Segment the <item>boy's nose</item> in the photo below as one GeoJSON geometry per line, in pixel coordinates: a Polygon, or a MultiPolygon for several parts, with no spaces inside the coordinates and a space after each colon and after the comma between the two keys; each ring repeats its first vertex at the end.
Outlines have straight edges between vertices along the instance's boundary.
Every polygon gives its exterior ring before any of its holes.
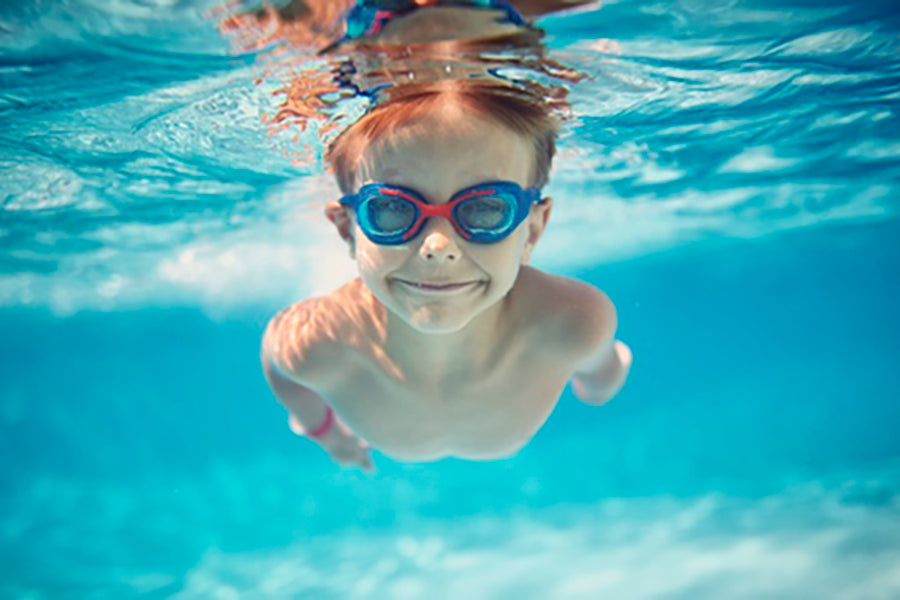
{"type": "Polygon", "coordinates": [[[455,240],[455,231],[446,219],[431,217],[422,234],[423,238],[419,251],[421,257],[429,261],[454,261],[459,258],[460,252],[455,240]]]}

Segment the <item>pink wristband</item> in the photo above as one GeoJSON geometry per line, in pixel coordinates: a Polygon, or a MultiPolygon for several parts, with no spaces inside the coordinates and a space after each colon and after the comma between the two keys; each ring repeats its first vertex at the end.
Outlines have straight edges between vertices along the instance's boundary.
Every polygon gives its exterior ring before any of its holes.
{"type": "Polygon", "coordinates": [[[334,421],[334,412],[330,406],[326,406],[326,414],[322,423],[314,430],[308,433],[307,436],[313,439],[320,439],[329,431],[334,421]]]}

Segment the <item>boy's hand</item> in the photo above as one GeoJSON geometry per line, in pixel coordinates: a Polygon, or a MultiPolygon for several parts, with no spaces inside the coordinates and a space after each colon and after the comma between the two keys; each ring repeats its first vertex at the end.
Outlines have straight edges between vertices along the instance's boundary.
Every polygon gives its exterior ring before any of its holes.
{"type": "Polygon", "coordinates": [[[336,463],[343,467],[350,467],[357,466],[367,473],[373,472],[374,468],[371,458],[368,444],[356,436],[340,422],[336,421],[329,431],[320,439],[316,441],[329,455],[336,463]]]}
{"type": "Polygon", "coordinates": [[[609,358],[597,366],[592,372],[579,374],[572,378],[573,391],[576,397],[587,404],[596,405],[604,404],[615,396],[622,388],[626,380],[633,361],[632,351],[623,341],[615,340],[609,358]]]}

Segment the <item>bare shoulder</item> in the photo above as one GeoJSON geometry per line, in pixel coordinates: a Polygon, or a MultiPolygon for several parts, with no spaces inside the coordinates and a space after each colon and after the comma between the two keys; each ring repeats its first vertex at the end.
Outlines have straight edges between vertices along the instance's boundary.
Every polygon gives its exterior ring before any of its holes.
{"type": "Polygon", "coordinates": [[[535,326],[533,331],[546,349],[556,352],[564,350],[577,356],[584,356],[613,338],[617,325],[617,317],[614,305],[605,293],[591,285],[575,279],[550,274],[528,267],[523,267],[520,276],[522,285],[520,302],[523,313],[535,326]]]}
{"type": "Polygon", "coordinates": [[[342,363],[340,359],[348,338],[353,337],[349,329],[354,326],[347,313],[347,303],[352,301],[352,284],[348,284],[326,295],[310,298],[294,304],[282,310],[271,319],[263,336],[262,349],[262,359],[293,379],[304,381],[322,380],[335,372],[342,363]]]}
{"type": "Polygon", "coordinates": [[[317,378],[328,366],[329,345],[323,332],[327,330],[328,318],[326,312],[327,298],[311,298],[294,304],[282,310],[271,319],[264,334],[261,353],[264,364],[274,366],[277,370],[293,379],[304,381],[317,378]]]}

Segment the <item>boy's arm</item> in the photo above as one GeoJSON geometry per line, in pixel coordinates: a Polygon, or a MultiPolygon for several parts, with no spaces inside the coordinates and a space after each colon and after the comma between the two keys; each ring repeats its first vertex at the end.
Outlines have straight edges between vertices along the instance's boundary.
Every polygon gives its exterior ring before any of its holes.
{"type": "Polygon", "coordinates": [[[572,294],[567,303],[573,318],[570,328],[572,342],[580,356],[573,372],[572,385],[575,396],[587,404],[598,405],[605,403],[617,394],[624,384],[632,363],[632,355],[628,346],[615,338],[617,319],[615,307],[606,294],[589,285],[581,284],[577,292],[572,294]]]}
{"type": "MultiPolygon", "coordinates": [[[[309,310],[301,304],[284,310],[269,323],[263,339],[261,358],[264,376],[276,398],[288,410],[290,427],[296,433],[301,435],[319,428],[325,421],[330,407],[316,392],[303,384],[302,376],[322,371],[322,357],[312,346],[305,330],[310,318],[309,310]]],[[[356,464],[366,470],[372,470],[367,444],[352,434],[349,429],[334,416],[334,422],[323,436],[314,439],[334,460],[343,466],[356,464]]]]}
{"type": "Polygon", "coordinates": [[[312,431],[325,421],[328,407],[322,398],[309,388],[298,383],[282,374],[276,366],[271,358],[267,357],[264,350],[262,360],[263,372],[266,380],[277,399],[287,410],[290,416],[291,429],[298,433],[312,431]]]}

